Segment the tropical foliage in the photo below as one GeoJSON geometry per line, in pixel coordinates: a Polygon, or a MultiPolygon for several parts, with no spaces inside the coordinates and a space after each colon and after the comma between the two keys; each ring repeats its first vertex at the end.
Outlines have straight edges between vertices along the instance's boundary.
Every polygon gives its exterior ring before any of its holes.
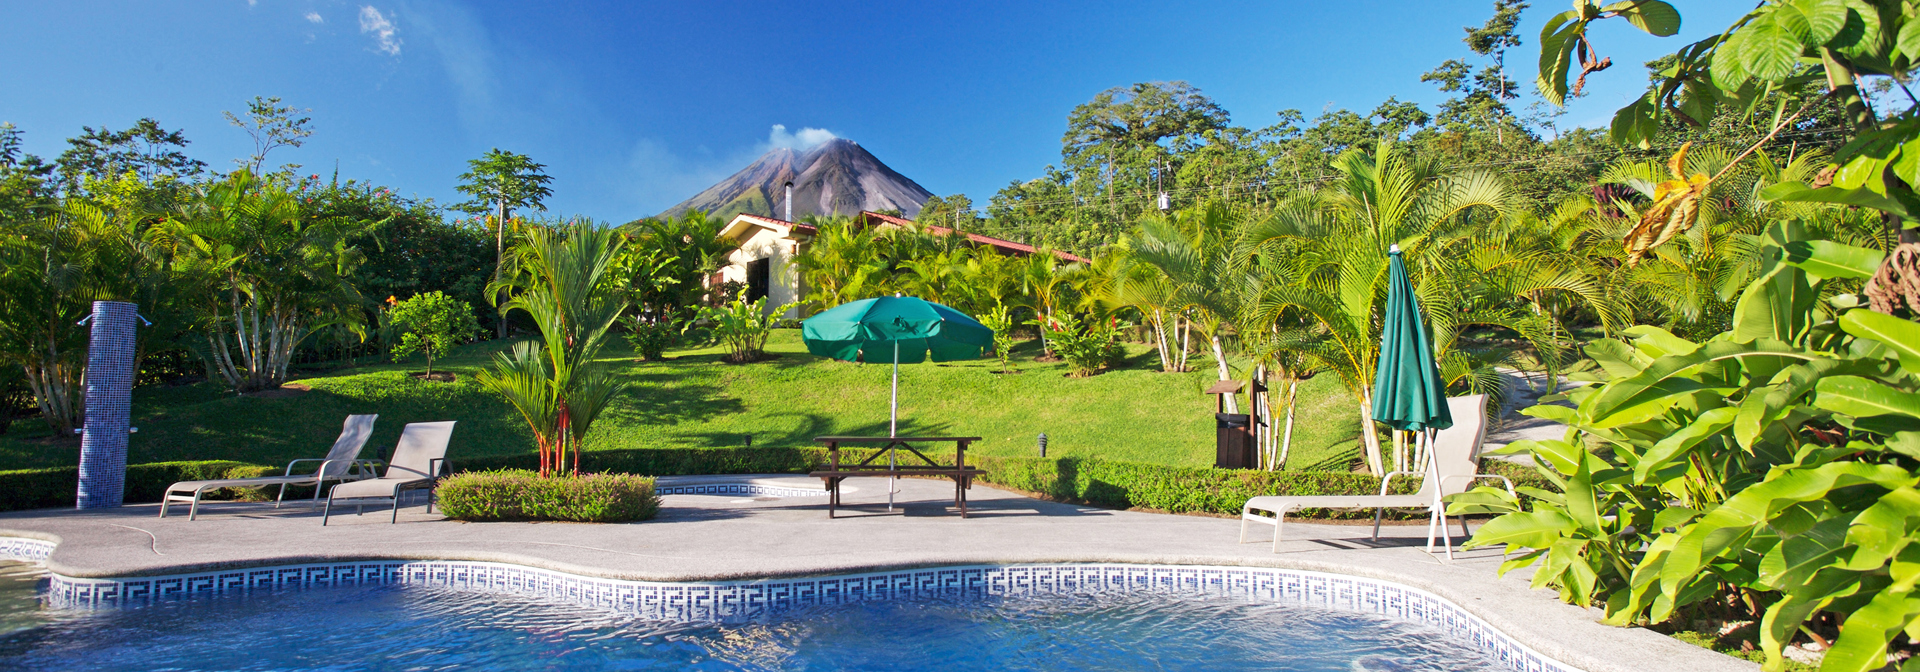
{"type": "Polygon", "coordinates": [[[443,355],[460,342],[476,335],[479,329],[470,306],[439,291],[417,295],[404,301],[395,301],[387,314],[388,321],[401,336],[391,351],[397,362],[417,352],[426,356],[426,377],[431,380],[434,357],[443,355]]]}
{"type": "Polygon", "coordinates": [[[525,312],[539,331],[540,339],[517,343],[508,351],[497,355],[494,367],[478,376],[480,384],[504,396],[530,426],[540,454],[540,474],[546,475],[565,470],[578,471],[578,459],[591,425],[626,385],[596,360],[614,324],[628,306],[608,272],[626,242],[618,233],[587,220],[577,220],[550,227],[530,228],[523,243],[514,249],[512,272],[504,277],[501,285],[490,290],[510,297],[501,310],[525,312]]]}
{"type": "Polygon", "coordinates": [[[747,363],[766,358],[765,347],[781,307],[768,310],[765,297],[748,302],[744,296],[722,305],[707,307],[701,312],[706,324],[707,342],[725,345],[728,349],[727,361],[734,363],[747,363]]]}
{"type": "MultiPolygon", "coordinates": [[[[1663,623],[1702,617],[1755,621],[1770,671],[1784,668],[1786,646],[1801,640],[1823,650],[1822,671],[1880,670],[1896,646],[1907,661],[1920,626],[1920,603],[1912,596],[1920,534],[1920,328],[1904,287],[1915,260],[1912,176],[1903,149],[1920,135],[1913,108],[1879,120],[1859,86],[1863,74],[1904,78],[1919,54],[1920,15],[1905,2],[1772,2],[1760,5],[1723,34],[1689,45],[1665,61],[1646,97],[1621,110],[1612,128],[1615,140],[1646,146],[1674,119],[1691,123],[1729,107],[1752,113],[1771,103],[1769,135],[1726,161],[1681,149],[1664,166],[1626,167],[1613,174],[1647,197],[1623,232],[1623,274],[1657,290],[1670,282],[1713,290],[1711,295],[1683,292],[1663,304],[1679,330],[1632,326],[1585,348],[1598,367],[1587,386],[1564,396],[1574,407],[1538,406],[1527,412],[1569,425],[1564,439],[1516,443],[1508,451],[1529,453],[1557,489],[1527,489],[1524,500],[1487,487],[1456,497],[1452,510],[1501,513],[1476,534],[1471,545],[1501,545],[1514,555],[1501,571],[1538,564],[1534,584],[1555,586],[1569,603],[1605,606],[1609,623],[1663,623]],[[1837,154],[1746,161],[1823,99],[1837,103],[1856,138],[1837,154]]],[[[1675,32],[1680,15],[1664,2],[1581,4],[1544,30],[1541,88],[1550,98],[1565,94],[1574,55],[1584,62],[1581,78],[1594,71],[1584,30],[1593,21],[1618,16],[1655,35],[1675,32]]]]}

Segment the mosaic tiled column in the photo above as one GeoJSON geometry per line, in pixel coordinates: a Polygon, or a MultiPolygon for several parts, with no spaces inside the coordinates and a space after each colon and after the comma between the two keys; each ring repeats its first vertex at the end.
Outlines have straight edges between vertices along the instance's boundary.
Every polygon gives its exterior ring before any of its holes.
{"type": "Polygon", "coordinates": [[[132,302],[96,301],[92,315],[85,397],[85,422],[81,448],[76,508],[83,509],[120,507],[123,503],[130,416],[130,396],[135,374],[134,368],[137,308],[132,302]]]}

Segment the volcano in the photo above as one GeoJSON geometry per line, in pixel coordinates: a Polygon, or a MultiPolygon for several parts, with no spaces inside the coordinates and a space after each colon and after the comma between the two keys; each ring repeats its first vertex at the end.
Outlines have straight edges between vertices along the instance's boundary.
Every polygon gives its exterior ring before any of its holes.
{"type": "Polygon", "coordinates": [[[778,218],[785,218],[784,183],[793,181],[792,217],[796,219],[809,215],[856,215],[862,211],[898,210],[909,218],[915,217],[932,193],[884,164],[854,141],[837,138],[801,151],[785,148],[774,148],[740,171],[659,215],[666,218],[697,209],[724,220],[742,213],[778,218]]]}

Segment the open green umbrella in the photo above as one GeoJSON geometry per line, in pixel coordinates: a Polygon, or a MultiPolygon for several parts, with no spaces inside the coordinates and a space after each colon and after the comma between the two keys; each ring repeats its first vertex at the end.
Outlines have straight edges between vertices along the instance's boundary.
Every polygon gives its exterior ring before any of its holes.
{"type": "MultiPolygon", "coordinates": [[[[931,357],[936,362],[979,358],[993,343],[994,332],[967,315],[947,306],[916,298],[897,296],[851,301],[806,319],[802,325],[803,340],[812,354],[841,360],[873,363],[893,360],[889,437],[897,437],[899,374],[899,363],[919,363],[931,357]]],[[[889,506],[891,510],[893,486],[889,485],[889,506]]],[[[892,454],[889,450],[889,466],[892,466],[892,454]]]]}
{"type": "MultiPolygon", "coordinates": [[[[1398,430],[1419,432],[1425,437],[1427,478],[1437,477],[1437,466],[1432,449],[1434,432],[1454,425],[1446,396],[1446,384],[1441,378],[1423,318],[1399,248],[1395,245],[1390,248],[1388,301],[1383,319],[1381,348],[1373,391],[1372,410],[1374,419],[1398,430]]],[[[1432,539],[1432,521],[1438,519],[1441,503],[1439,499],[1440,488],[1434,487],[1435,500],[1430,511],[1429,551],[1432,539]]],[[[1441,530],[1451,558],[1451,537],[1442,523],[1441,530]]]]}

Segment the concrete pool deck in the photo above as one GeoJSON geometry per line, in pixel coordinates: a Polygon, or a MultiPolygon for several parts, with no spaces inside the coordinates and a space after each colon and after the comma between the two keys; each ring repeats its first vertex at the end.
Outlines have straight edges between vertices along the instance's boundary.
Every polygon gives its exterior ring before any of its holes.
{"type": "MultiPolygon", "coordinates": [[[[825,498],[740,495],[668,495],[659,518],[636,524],[468,523],[446,520],[416,504],[402,510],[399,525],[390,524],[386,507],[372,507],[362,516],[340,508],[327,528],[306,505],[203,504],[199,520],[187,521],[184,506],[159,519],[156,505],[135,505],[109,511],[38,510],[0,514],[0,535],[43,539],[59,543],[46,565],[52,573],[78,578],[102,578],[366,559],[491,561],[597,577],[650,581],[692,581],[819,575],[957,564],[1100,563],[1255,566],[1345,574],[1400,583],[1444,597],[1538,652],[1590,672],[1677,670],[1756,670],[1759,666],[1695,647],[1648,630],[1600,625],[1597,611],[1561,604],[1551,592],[1530,590],[1524,571],[1495,578],[1501,555],[1493,550],[1456,551],[1452,563],[1424,552],[1425,525],[1388,526],[1375,543],[1368,526],[1288,522],[1280,553],[1271,553],[1269,526],[1254,526],[1250,543],[1238,544],[1239,522],[1229,519],[1110,510],[1036,500],[978,484],[971,492],[972,518],[962,519],[951,509],[951,482],[913,479],[900,480],[899,510],[887,513],[885,480],[857,479],[845,494],[840,518],[828,520],[825,498]]],[[[796,476],[752,477],[756,483],[819,490],[819,480],[796,476]]],[[[662,479],[662,485],[701,482],[699,478],[662,479]]],[[[742,482],[748,477],[706,477],[708,482],[742,482]]]]}

